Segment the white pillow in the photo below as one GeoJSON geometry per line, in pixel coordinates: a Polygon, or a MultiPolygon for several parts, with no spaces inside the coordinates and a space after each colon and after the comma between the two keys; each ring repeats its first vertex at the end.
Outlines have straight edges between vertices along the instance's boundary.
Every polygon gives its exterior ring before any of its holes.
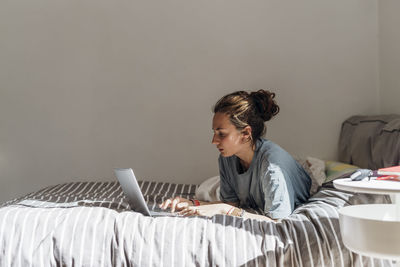
{"type": "Polygon", "coordinates": [[[310,195],[312,195],[316,193],[326,178],[325,169],[325,162],[322,160],[316,158],[310,157],[309,156],[305,158],[297,157],[295,156],[296,161],[300,164],[309,175],[312,181],[312,182],[310,190],[310,195]]]}
{"type": "Polygon", "coordinates": [[[196,190],[195,195],[196,199],[203,201],[220,201],[220,176],[216,176],[209,178],[200,184],[200,185],[196,190]]]}

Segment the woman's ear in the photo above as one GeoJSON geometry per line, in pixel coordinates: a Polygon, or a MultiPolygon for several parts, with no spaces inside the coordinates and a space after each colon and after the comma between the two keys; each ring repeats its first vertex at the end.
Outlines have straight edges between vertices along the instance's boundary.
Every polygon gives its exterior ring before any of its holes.
{"type": "Polygon", "coordinates": [[[247,143],[247,142],[251,141],[252,137],[251,132],[252,134],[252,130],[250,126],[246,126],[242,131],[242,141],[243,143],[247,143]]]}

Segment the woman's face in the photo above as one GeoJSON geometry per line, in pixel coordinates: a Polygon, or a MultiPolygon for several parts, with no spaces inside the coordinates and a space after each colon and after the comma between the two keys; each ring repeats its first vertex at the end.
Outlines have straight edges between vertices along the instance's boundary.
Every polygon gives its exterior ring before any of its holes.
{"type": "Polygon", "coordinates": [[[218,112],[213,116],[213,124],[212,126],[214,133],[212,141],[212,144],[215,144],[217,148],[220,152],[223,157],[228,157],[239,153],[243,147],[243,140],[244,134],[237,130],[235,126],[231,123],[227,114],[218,112]]]}

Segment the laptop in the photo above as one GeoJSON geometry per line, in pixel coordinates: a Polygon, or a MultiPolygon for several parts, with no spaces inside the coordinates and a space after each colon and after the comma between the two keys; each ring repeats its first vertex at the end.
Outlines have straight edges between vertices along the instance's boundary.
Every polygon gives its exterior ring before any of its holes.
{"type": "Polygon", "coordinates": [[[165,216],[183,216],[176,213],[169,212],[163,210],[157,206],[156,210],[150,211],[145,200],[133,171],[131,168],[115,168],[114,172],[125,195],[127,198],[130,206],[133,211],[138,212],[146,216],[156,217],[165,216]]]}

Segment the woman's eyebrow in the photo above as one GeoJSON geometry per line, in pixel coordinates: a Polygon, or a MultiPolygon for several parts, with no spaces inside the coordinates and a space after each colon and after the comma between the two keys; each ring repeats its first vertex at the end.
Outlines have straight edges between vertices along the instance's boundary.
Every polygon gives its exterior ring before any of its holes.
{"type": "Polygon", "coordinates": [[[213,128],[211,129],[215,131],[220,130],[224,130],[226,128],[220,128],[220,127],[215,129],[213,128]]]}

